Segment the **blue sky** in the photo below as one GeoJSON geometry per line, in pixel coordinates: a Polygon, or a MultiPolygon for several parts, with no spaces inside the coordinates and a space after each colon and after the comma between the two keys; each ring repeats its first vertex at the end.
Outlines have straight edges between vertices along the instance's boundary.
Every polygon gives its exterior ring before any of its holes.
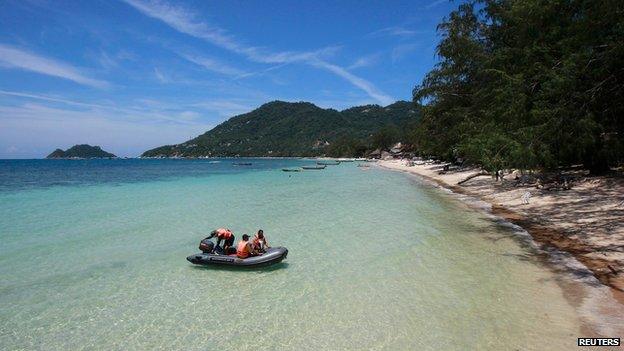
{"type": "Polygon", "coordinates": [[[410,100],[412,89],[435,63],[436,26],[455,5],[444,0],[402,1],[201,1],[141,0],[39,1],[10,0],[0,2],[0,158],[43,158],[56,147],[66,148],[79,143],[98,145],[120,156],[135,156],[152,147],[185,141],[206,131],[229,117],[249,111],[271,100],[310,101],[320,106],[340,109],[370,103],[385,105],[397,100],[410,100]]]}

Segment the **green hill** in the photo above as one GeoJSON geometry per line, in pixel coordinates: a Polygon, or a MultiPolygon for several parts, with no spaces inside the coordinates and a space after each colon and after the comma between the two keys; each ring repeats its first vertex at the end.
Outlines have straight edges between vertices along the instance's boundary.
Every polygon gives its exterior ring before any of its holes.
{"type": "Polygon", "coordinates": [[[372,135],[383,127],[393,125],[400,128],[420,118],[420,109],[411,102],[402,101],[383,107],[376,105],[359,106],[340,111],[332,109],[324,109],[307,102],[292,103],[279,101],[273,101],[247,113],[233,117],[200,136],[180,144],[163,146],[145,152],[141,157],[260,156],[311,156],[323,154],[329,145],[336,141],[348,138],[369,143],[372,135]]]}
{"type": "Polygon", "coordinates": [[[92,146],[85,144],[80,145],[76,145],[64,151],[60,149],[57,149],[47,156],[46,158],[50,159],[59,158],[115,158],[116,156],[103,150],[98,146],[92,146]]]}

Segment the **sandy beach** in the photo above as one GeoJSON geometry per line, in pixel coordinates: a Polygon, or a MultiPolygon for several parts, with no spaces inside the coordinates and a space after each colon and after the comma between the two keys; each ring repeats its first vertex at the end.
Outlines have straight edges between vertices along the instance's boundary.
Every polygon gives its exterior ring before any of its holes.
{"type": "Polygon", "coordinates": [[[493,213],[527,230],[538,244],[554,248],[569,253],[593,272],[602,283],[613,288],[618,300],[624,301],[624,197],[624,181],[618,178],[600,177],[583,178],[575,182],[570,190],[550,191],[537,188],[533,185],[514,185],[514,180],[495,181],[490,175],[481,175],[464,182],[461,181],[481,171],[473,168],[456,171],[442,172],[444,164],[429,164],[409,166],[402,160],[385,160],[378,163],[381,167],[412,173],[431,181],[454,192],[472,196],[491,204],[493,213]],[[528,203],[524,203],[522,197],[529,192],[528,203]]]}

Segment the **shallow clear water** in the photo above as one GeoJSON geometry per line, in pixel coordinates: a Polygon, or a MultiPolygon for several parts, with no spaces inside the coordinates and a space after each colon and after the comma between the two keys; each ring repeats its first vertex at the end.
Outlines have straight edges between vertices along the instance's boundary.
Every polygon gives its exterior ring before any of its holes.
{"type": "Polygon", "coordinates": [[[206,160],[104,160],[100,161],[33,161],[20,165],[3,160],[0,169],[0,349],[93,349],[282,350],[304,349],[387,350],[544,349],[571,349],[582,334],[580,316],[565,298],[552,273],[514,239],[512,230],[496,223],[404,175],[375,168],[365,172],[351,163],[296,174],[281,172],[279,168],[311,162],[300,160],[252,160],[254,167],[234,167],[228,159],[216,164],[206,160]],[[289,247],[289,258],[279,265],[257,270],[216,269],[191,266],[184,257],[197,251],[197,242],[215,227],[229,226],[237,236],[263,228],[271,244],[289,247]]]}

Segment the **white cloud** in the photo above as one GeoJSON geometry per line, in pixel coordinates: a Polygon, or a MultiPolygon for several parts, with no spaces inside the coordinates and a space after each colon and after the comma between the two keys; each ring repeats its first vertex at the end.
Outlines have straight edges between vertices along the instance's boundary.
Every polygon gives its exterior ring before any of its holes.
{"type": "Polygon", "coordinates": [[[236,76],[242,76],[248,73],[213,59],[207,57],[190,55],[180,55],[187,60],[196,64],[210,71],[225,75],[236,76]]]}
{"type": "MultiPolygon", "coordinates": [[[[221,118],[228,117],[248,112],[260,104],[263,98],[259,97],[252,99],[203,99],[199,101],[191,102],[181,105],[179,101],[172,103],[166,101],[149,99],[141,99],[135,100],[136,104],[125,107],[120,107],[112,105],[86,103],[44,95],[10,91],[0,90],[0,95],[11,96],[31,100],[55,103],[78,107],[85,111],[89,111],[110,116],[118,116],[115,118],[124,118],[151,123],[161,122],[166,123],[191,124],[200,123],[201,116],[213,119],[216,115],[221,118]]],[[[0,115],[1,120],[4,115],[0,115]]]]}
{"type": "Polygon", "coordinates": [[[53,102],[57,102],[77,106],[98,108],[102,108],[105,106],[95,104],[79,102],[69,100],[65,99],[47,96],[42,95],[25,93],[17,92],[10,91],[0,90],[0,94],[10,96],[20,97],[46,101],[53,102]]]}
{"type": "Polygon", "coordinates": [[[201,114],[195,111],[183,111],[179,113],[178,112],[177,116],[179,119],[186,120],[195,120],[200,118],[201,116],[201,114]]]}
{"type": "Polygon", "coordinates": [[[231,117],[235,115],[251,111],[254,107],[259,105],[265,99],[261,98],[251,99],[231,98],[225,99],[203,98],[198,101],[194,101],[186,103],[182,106],[187,110],[180,112],[180,101],[170,102],[161,100],[145,99],[139,99],[134,101],[144,108],[132,107],[136,110],[151,111],[171,112],[171,115],[178,116],[182,119],[197,119],[204,116],[214,119],[215,116],[222,117],[231,117]]]}
{"type": "Polygon", "coordinates": [[[91,78],[83,74],[76,68],[65,63],[39,56],[11,46],[0,44],[0,66],[11,68],[16,68],[26,70],[70,80],[80,84],[98,88],[105,88],[109,86],[107,82],[91,78]]]}
{"type": "Polygon", "coordinates": [[[97,61],[104,69],[109,70],[113,69],[118,67],[118,63],[117,60],[112,57],[102,50],[99,55],[95,56],[97,61]]]}
{"type": "Polygon", "coordinates": [[[169,82],[169,80],[159,69],[155,67],[154,70],[154,74],[157,80],[161,83],[165,84],[169,82]]]}
{"type": "MultiPolygon", "coordinates": [[[[95,114],[102,114],[119,119],[125,119],[135,121],[142,121],[150,123],[166,123],[189,124],[195,123],[188,120],[183,113],[188,111],[178,108],[167,108],[156,106],[126,107],[121,107],[113,105],[109,105],[86,103],[36,94],[6,91],[0,90],[0,95],[14,96],[34,100],[58,103],[73,106],[80,107],[82,112],[90,111],[95,114]],[[174,118],[176,116],[185,118],[174,118]]],[[[37,106],[42,109],[47,106],[32,104],[32,106],[37,106]]],[[[9,117],[0,113],[0,119],[9,117]]],[[[50,111],[41,111],[45,113],[50,111]]],[[[24,106],[31,106],[29,104],[24,106]]]]}
{"type": "Polygon", "coordinates": [[[255,76],[260,76],[271,71],[278,69],[285,66],[289,64],[290,63],[281,63],[283,64],[278,64],[258,71],[245,73],[235,78],[238,79],[246,78],[250,77],[255,76]]]}
{"type": "Polygon", "coordinates": [[[154,0],[152,1],[130,0],[122,0],[124,1],[144,14],[150,17],[160,20],[180,32],[209,41],[217,45],[238,53],[250,53],[256,50],[256,48],[245,47],[237,43],[234,39],[219,28],[209,26],[207,23],[197,19],[194,13],[184,8],[169,4],[163,1],[154,0]]]}
{"type": "Polygon", "coordinates": [[[324,68],[332,72],[348,81],[355,86],[361,89],[365,92],[370,96],[378,101],[383,105],[387,105],[395,101],[393,99],[377,89],[374,85],[366,80],[359,77],[349,72],[345,69],[339,66],[331,64],[321,60],[318,61],[310,63],[316,66],[324,68]]]}
{"type": "Polygon", "coordinates": [[[379,60],[381,56],[381,54],[377,53],[368,55],[359,58],[352,64],[347,68],[351,70],[364,67],[368,67],[374,65],[379,62],[379,60]]]}
{"type": "Polygon", "coordinates": [[[416,44],[402,44],[404,45],[399,45],[393,48],[391,54],[392,63],[400,60],[407,56],[409,53],[417,49],[418,45],[416,44]]]}
{"type": "Polygon", "coordinates": [[[375,37],[384,36],[402,36],[404,37],[408,36],[412,36],[418,33],[417,31],[408,29],[398,26],[391,26],[393,27],[388,27],[380,29],[369,34],[369,36],[375,37]]]}
{"type": "Polygon", "coordinates": [[[216,112],[219,116],[224,117],[231,117],[243,113],[250,112],[253,108],[251,104],[234,102],[230,100],[209,100],[201,102],[190,105],[193,107],[199,108],[207,111],[216,112]]]}
{"type": "Polygon", "coordinates": [[[323,56],[339,49],[334,47],[308,52],[287,51],[283,52],[271,52],[263,48],[243,44],[222,29],[208,24],[197,18],[196,14],[187,9],[157,0],[123,0],[143,14],[161,21],[178,31],[209,42],[224,49],[242,55],[253,62],[278,64],[287,63],[303,63],[315,67],[324,69],[335,74],[369,94],[373,93],[372,97],[384,104],[394,99],[379,90],[371,83],[348,72],[343,68],[323,60],[323,56]]]}
{"type": "Polygon", "coordinates": [[[426,9],[429,9],[449,1],[450,0],[436,0],[432,2],[425,6],[426,9]]]}

